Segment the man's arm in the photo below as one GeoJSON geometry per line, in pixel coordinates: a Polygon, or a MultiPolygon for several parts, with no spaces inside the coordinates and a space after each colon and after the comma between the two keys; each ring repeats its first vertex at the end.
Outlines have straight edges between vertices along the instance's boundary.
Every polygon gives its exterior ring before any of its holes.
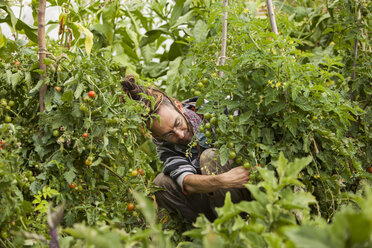
{"type": "Polygon", "coordinates": [[[216,175],[202,175],[194,174],[186,175],[183,181],[183,189],[188,193],[207,193],[215,191],[220,189],[235,188],[244,188],[244,184],[248,183],[249,177],[249,170],[245,169],[243,166],[239,166],[228,171],[224,173],[216,175]]]}

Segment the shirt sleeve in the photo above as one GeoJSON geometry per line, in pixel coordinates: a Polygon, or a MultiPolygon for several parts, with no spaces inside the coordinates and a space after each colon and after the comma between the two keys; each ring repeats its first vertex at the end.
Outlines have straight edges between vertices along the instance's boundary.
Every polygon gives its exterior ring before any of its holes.
{"type": "Polygon", "coordinates": [[[185,176],[189,174],[198,174],[197,170],[192,163],[189,158],[185,156],[185,155],[175,151],[175,150],[170,147],[159,145],[161,146],[157,146],[157,151],[161,161],[163,161],[164,165],[164,167],[163,174],[168,175],[176,182],[182,187],[182,181],[185,176]],[[182,178],[180,180],[179,178],[182,174],[182,178]]]}

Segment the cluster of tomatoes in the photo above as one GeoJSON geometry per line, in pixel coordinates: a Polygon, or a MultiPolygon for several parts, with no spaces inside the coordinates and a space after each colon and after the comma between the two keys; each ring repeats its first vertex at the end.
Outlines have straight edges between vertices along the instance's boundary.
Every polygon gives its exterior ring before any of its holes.
{"type": "Polygon", "coordinates": [[[12,122],[12,118],[11,116],[13,112],[11,108],[14,106],[15,106],[15,102],[11,100],[9,101],[8,101],[4,98],[3,97],[0,101],[1,108],[0,111],[0,117],[4,115],[4,120],[6,123],[10,123],[12,122]]]}
{"type": "MultiPolygon", "coordinates": [[[[233,161],[233,165],[238,166],[243,166],[246,170],[251,169],[250,177],[252,181],[260,180],[260,176],[258,172],[255,167],[252,167],[250,162],[241,155],[237,154],[234,142],[229,141],[225,145],[230,149],[229,154],[229,159],[233,161]]],[[[220,136],[221,132],[218,126],[218,116],[214,113],[204,113],[204,119],[208,121],[204,124],[199,126],[199,131],[205,134],[208,139],[207,141],[210,145],[213,142],[212,137],[214,133],[220,136]]],[[[229,113],[228,118],[231,123],[232,127],[236,127],[235,117],[229,113]]],[[[257,163],[257,167],[261,167],[261,163],[257,163]]]]}

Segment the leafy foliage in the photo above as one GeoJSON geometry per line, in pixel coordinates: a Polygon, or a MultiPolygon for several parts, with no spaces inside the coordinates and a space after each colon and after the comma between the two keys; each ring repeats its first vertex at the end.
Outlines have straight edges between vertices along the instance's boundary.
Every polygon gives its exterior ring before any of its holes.
{"type": "MultiPolygon", "coordinates": [[[[0,21],[11,26],[17,39],[9,39],[0,33],[0,136],[0,212],[1,246],[8,247],[30,245],[47,246],[50,235],[46,216],[47,206],[64,204],[65,208],[59,240],[62,247],[115,247],[122,246],[147,247],[313,247],[369,247],[371,243],[371,179],[372,138],[369,124],[372,118],[371,99],[371,45],[369,41],[371,22],[370,2],[345,0],[337,1],[275,1],[279,36],[270,32],[270,24],[264,12],[265,1],[248,2],[234,1],[228,8],[227,63],[219,66],[223,7],[220,1],[85,1],[47,1],[52,6],[58,6],[62,9],[58,22],[48,22],[47,27],[59,26],[58,40],[47,40],[46,80],[40,80],[43,71],[39,70],[36,29],[16,18],[8,2],[0,2],[0,21]],[[251,179],[247,187],[255,200],[232,204],[228,195],[213,224],[201,215],[192,228],[182,235],[181,221],[175,223],[156,211],[151,196],[156,189],[150,182],[162,168],[141,117],[148,111],[140,104],[123,96],[119,82],[125,74],[134,74],[143,86],[156,85],[179,100],[199,95],[200,114],[210,115],[205,130],[210,135],[208,142],[219,148],[222,162],[233,158],[236,164],[251,168],[251,179]],[[44,113],[38,113],[39,90],[43,84],[48,84],[44,113]],[[224,77],[218,78],[219,71],[224,71],[224,77]],[[358,43],[358,56],[353,50],[358,43]]],[[[37,14],[37,3],[32,1],[34,21],[37,14]]]]}

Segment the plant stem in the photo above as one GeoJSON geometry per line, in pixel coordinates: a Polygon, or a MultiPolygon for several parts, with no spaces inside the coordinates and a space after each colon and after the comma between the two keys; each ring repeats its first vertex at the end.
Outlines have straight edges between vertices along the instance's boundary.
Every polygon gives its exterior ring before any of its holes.
{"type": "MultiPolygon", "coordinates": [[[[358,40],[359,39],[355,38],[354,43],[354,49],[353,53],[354,55],[354,59],[353,63],[352,68],[351,80],[354,81],[355,77],[355,71],[356,63],[358,55],[358,40]]],[[[361,18],[361,10],[362,9],[358,8],[357,16],[357,20],[360,20],[361,18]]],[[[350,100],[353,101],[353,97],[352,86],[350,89],[350,100]]]]}

